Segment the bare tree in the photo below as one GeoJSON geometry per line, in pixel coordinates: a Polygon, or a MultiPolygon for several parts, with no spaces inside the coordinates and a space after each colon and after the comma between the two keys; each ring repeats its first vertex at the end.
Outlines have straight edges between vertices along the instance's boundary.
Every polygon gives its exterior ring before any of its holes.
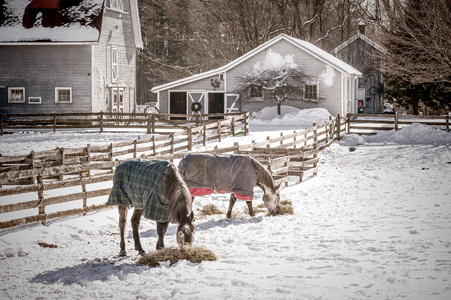
{"type": "Polygon", "coordinates": [[[258,101],[271,102],[275,100],[277,104],[277,109],[279,116],[281,113],[281,105],[285,100],[300,101],[319,101],[319,98],[311,99],[305,97],[305,84],[314,81],[313,76],[306,75],[303,71],[301,67],[294,63],[292,56],[288,56],[282,57],[280,54],[269,51],[263,63],[258,62],[253,69],[246,72],[239,80],[240,83],[236,90],[240,95],[241,102],[247,103],[258,100],[258,101]]]}

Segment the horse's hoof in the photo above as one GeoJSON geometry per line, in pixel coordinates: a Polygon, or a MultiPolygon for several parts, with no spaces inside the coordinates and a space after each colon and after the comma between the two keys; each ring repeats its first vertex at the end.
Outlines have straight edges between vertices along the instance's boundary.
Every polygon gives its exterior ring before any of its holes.
{"type": "Polygon", "coordinates": [[[119,257],[125,257],[127,254],[125,250],[121,250],[119,254],[119,257]]]}
{"type": "Polygon", "coordinates": [[[227,214],[226,216],[229,220],[231,218],[231,214],[227,214]]]}
{"type": "Polygon", "coordinates": [[[145,252],[144,250],[140,250],[139,249],[138,254],[142,256],[143,254],[144,256],[145,252]]]}

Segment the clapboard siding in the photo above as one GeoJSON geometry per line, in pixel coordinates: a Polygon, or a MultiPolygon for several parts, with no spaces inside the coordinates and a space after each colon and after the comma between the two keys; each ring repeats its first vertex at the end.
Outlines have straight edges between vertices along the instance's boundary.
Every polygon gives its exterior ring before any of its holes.
{"type": "Polygon", "coordinates": [[[110,1],[105,1],[102,11],[99,40],[95,42],[73,42],[69,43],[47,42],[41,42],[13,43],[0,44],[0,112],[19,113],[62,112],[112,112],[112,89],[123,88],[123,104],[124,112],[133,112],[135,108],[136,82],[136,47],[141,47],[142,43],[139,31],[139,21],[133,23],[132,16],[138,14],[136,0],[122,0],[124,11],[119,11],[109,8],[110,1]],[[26,99],[30,96],[42,97],[42,104],[30,104],[26,103],[8,104],[8,87],[25,87],[26,99]],[[61,104],[55,103],[55,87],[72,87],[73,103],[61,104]],[[118,81],[112,82],[112,47],[118,48],[118,81]]]}
{"type": "Polygon", "coordinates": [[[20,46],[0,46],[0,85],[5,87],[6,93],[1,93],[0,108],[8,107],[8,112],[19,113],[28,113],[67,112],[69,107],[71,112],[85,112],[91,109],[91,51],[89,45],[47,45],[43,46],[27,45],[20,46]],[[8,104],[7,93],[7,87],[25,87],[25,103],[8,104]],[[55,103],[55,87],[72,87],[73,99],[71,104],[55,103]],[[28,104],[28,97],[42,97],[42,104],[28,104]]]}
{"type": "MultiPolygon", "coordinates": [[[[240,79],[246,72],[253,70],[256,62],[262,62],[269,51],[279,54],[283,56],[289,55],[293,55],[295,63],[301,66],[306,74],[314,77],[319,84],[318,89],[319,95],[322,100],[318,102],[292,101],[286,101],[282,104],[304,109],[305,108],[325,108],[333,115],[345,113],[348,111],[343,112],[342,104],[342,73],[334,68],[334,76],[333,84],[329,86],[319,79],[319,75],[326,72],[326,63],[325,63],[312,55],[300,49],[286,40],[282,39],[276,43],[252,56],[226,71],[224,75],[224,81],[221,81],[220,87],[215,89],[211,84],[211,80],[219,79],[219,73],[213,73],[208,77],[187,83],[178,85],[167,90],[163,90],[159,91],[159,108],[161,113],[169,113],[168,106],[169,91],[194,91],[217,92],[236,93],[239,85],[240,79]]],[[[264,102],[256,102],[239,104],[240,110],[253,112],[261,109],[267,106],[275,106],[277,103],[275,99],[265,99],[264,102]]],[[[352,93],[349,93],[347,101],[352,99],[352,93]]]]}

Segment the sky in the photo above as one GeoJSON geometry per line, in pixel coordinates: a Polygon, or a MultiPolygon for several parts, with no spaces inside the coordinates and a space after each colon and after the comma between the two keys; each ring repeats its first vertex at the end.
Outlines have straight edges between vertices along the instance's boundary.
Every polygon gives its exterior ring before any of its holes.
{"type": "MultiPolygon", "coordinates": [[[[194,198],[194,208],[196,219],[195,245],[211,250],[219,259],[211,262],[193,263],[183,260],[172,265],[165,261],[155,268],[137,265],[139,257],[133,246],[129,221],[126,228],[128,256],[119,258],[118,211],[111,208],[87,214],[48,221],[46,225],[32,224],[0,231],[0,299],[368,299],[451,299],[451,185],[451,133],[430,126],[415,124],[398,131],[389,131],[370,136],[346,135],[341,142],[335,142],[319,154],[318,176],[307,176],[302,183],[290,176],[289,186],[280,190],[281,198],[292,202],[294,214],[267,216],[264,211],[251,218],[245,211],[246,204],[239,200],[234,208],[235,217],[226,219],[229,194],[216,194],[194,198]],[[224,213],[216,215],[202,215],[201,208],[212,203],[224,213]],[[54,248],[40,247],[39,242],[58,246],[54,248]]],[[[254,114],[251,120],[249,136],[229,137],[196,150],[201,151],[214,146],[228,146],[234,143],[264,140],[266,136],[278,136],[281,131],[300,130],[329,119],[328,112],[320,109],[304,110],[282,107],[283,116],[277,116],[275,107],[254,114]]],[[[30,132],[0,136],[0,151],[2,155],[46,148],[79,146],[88,143],[133,139],[139,132],[122,133],[56,132],[40,133],[30,132]]],[[[155,251],[157,233],[155,222],[143,219],[140,226],[141,243],[147,252],[155,251]]],[[[165,238],[166,247],[177,247],[175,236],[176,227],[171,223],[165,238]]],[[[253,207],[261,205],[263,192],[256,186],[253,207]]],[[[24,201],[24,196],[13,198],[0,201],[24,201]]],[[[109,187],[112,183],[104,183],[100,187],[109,187]]]]}

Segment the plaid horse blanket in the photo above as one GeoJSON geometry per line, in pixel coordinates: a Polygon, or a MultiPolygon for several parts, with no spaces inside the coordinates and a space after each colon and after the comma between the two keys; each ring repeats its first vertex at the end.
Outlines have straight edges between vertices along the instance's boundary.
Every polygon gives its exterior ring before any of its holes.
{"type": "Polygon", "coordinates": [[[170,162],[164,161],[158,161],[135,159],[120,164],[116,169],[113,180],[113,187],[110,193],[107,203],[108,206],[117,205],[133,206],[136,209],[143,209],[143,217],[159,222],[165,222],[169,220],[168,206],[169,204],[164,194],[163,179],[163,174],[170,162]]]}
{"type": "Polygon", "coordinates": [[[257,182],[257,175],[254,166],[250,157],[243,155],[224,155],[202,154],[190,154],[181,160],[178,166],[179,171],[190,190],[192,196],[198,196],[207,195],[213,193],[234,193],[238,199],[250,201],[253,199],[253,190],[257,182]]]}

